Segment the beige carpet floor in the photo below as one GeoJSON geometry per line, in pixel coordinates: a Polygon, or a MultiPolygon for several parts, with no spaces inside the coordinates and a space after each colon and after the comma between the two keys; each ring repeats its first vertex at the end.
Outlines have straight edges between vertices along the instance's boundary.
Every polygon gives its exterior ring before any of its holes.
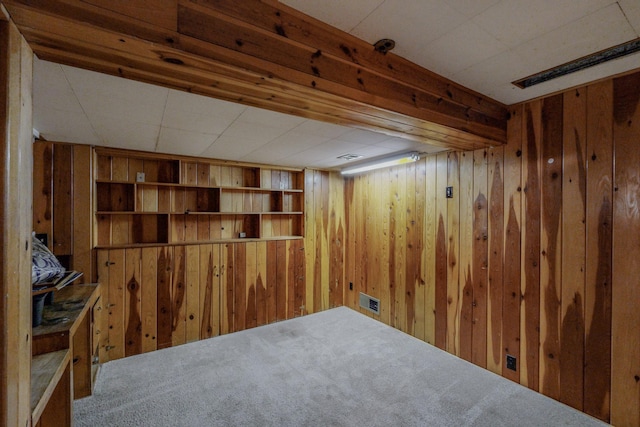
{"type": "Polygon", "coordinates": [[[564,405],[469,363],[350,309],[342,307],[307,316],[194,343],[106,363],[101,369],[93,396],[76,401],[74,407],[75,426],[426,426],[596,426],[604,424],[564,405]]]}

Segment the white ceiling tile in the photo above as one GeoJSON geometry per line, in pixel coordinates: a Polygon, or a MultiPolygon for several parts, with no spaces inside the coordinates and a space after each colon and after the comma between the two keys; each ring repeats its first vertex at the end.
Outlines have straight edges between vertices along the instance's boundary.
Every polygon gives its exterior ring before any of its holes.
{"type": "Polygon", "coordinates": [[[637,37],[640,37],[640,1],[636,0],[619,0],[618,2],[624,13],[626,17],[635,30],[637,37]]]}
{"type": "Polygon", "coordinates": [[[33,127],[39,131],[41,136],[51,141],[68,142],[72,142],[86,144],[102,144],[102,140],[98,137],[83,112],[80,113],[49,108],[45,111],[41,111],[41,106],[35,103],[34,110],[33,127]]]}
{"type": "Polygon", "coordinates": [[[280,128],[251,123],[236,121],[223,132],[224,137],[235,138],[245,141],[253,141],[265,144],[275,139],[284,134],[287,130],[280,128]]]}
{"type": "Polygon", "coordinates": [[[370,14],[358,26],[353,29],[352,33],[358,37],[373,44],[381,38],[390,38],[396,41],[396,46],[393,52],[398,55],[419,63],[421,58],[413,57],[417,47],[423,46],[436,39],[465,22],[467,18],[462,14],[449,6],[442,0],[386,0],[383,4],[370,14]]]}
{"type": "Polygon", "coordinates": [[[83,109],[90,119],[94,116],[110,116],[116,118],[129,119],[133,117],[140,122],[159,126],[164,111],[169,89],[122,78],[99,73],[87,73],[73,67],[63,66],[63,71],[71,83],[71,86],[83,109]]]}
{"type": "Polygon", "coordinates": [[[222,135],[215,140],[202,154],[202,156],[207,157],[232,160],[239,160],[246,155],[255,149],[255,141],[247,141],[229,137],[222,135]]]}
{"type": "Polygon", "coordinates": [[[472,17],[477,15],[499,2],[501,0],[447,0],[448,4],[459,12],[463,14],[468,17],[472,17]]]}
{"type": "Polygon", "coordinates": [[[591,13],[607,5],[615,3],[615,0],[503,0],[472,19],[474,22],[508,46],[513,47],[520,45],[526,41],[532,39],[591,13]]]}
{"type": "Polygon", "coordinates": [[[495,56],[504,51],[508,50],[507,46],[472,22],[469,22],[456,28],[430,44],[426,47],[422,53],[428,60],[431,65],[431,70],[442,74],[451,75],[460,70],[463,70],[474,64],[495,56]],[[468,43],[472,39],[475,43],[468,43]]]}
{"type": "Polygon", "coordinates": [[[161,127],[158,141],[156,147],[156,151],[161,153],[180,154],[194,156],[199,156],[217,139],[218,135],[201,133],[197,132],[161,127]]]}
{"type": "Polygon", "coordinates": [[[313,120],[307,120],[294,128],[295,133],[314,135],[329,138],[334,138],[344,134],[352,130],[351,128],[344,126],[313,120]]]}
{"type": "Polygon", "coordinates": [[[337,139],[342,140],[340,141],[359,143],[365,145],[371,145],[389,139],[389,136],[381,133],[358,129],[354,129],[341,135],[337,139]]]}
{"type": "Polygon", "coordinates": [[[314,17],[343,31],[349,31],[361,22],[362,19],[367,16],[379,6],[385,0],[359,0],[355,1],[333,0],[314,1],[304,0],[282,0],[281,2],[302,12],[314,17]]]}
{"type": "Polygon", "coordinates": [[[571,60],[580,58],[636,38],[634,30],[626,21],[624,15],[617,4],[612,4],[578,20],[567,24],[555,30],[520,45],[516,49],[519,54],[525,56],[539,67],[538,71],[542,71],[568,62],[567,57],[571,60]]]}
{"type": "Polygon", "coordinates": [[[83,113],[82,108],[71,87],[60,65],[34,58],[33,70],[33,95],[34,107],[46,102],[48,100],[52,100],[55,104],[55,109],[77,113],[83,113]]]}
{"type": "Polygon", "coordinates": [[[242,105],[207,97],[174,90],[170,90],[168,96],[165,110],[163,114],[162,125],[169,128],[213,134],[220,134],[238,118],[247,107],[242,105]]]}
{"type": "Polygon", "coordinates": [[[270,127],[274,127],[289,130],[304,122],[306,119],[301,117],[289,115],[277,112],[253,107],[249,107],[239,116],[238,121],[255,125],[260,125],[270,127]]]}
{"type": "Polygon", "coordinates": [[[481,93],[487,93],[491,88],[495,87],[497,82],[506,82],[510,83],[527,75],[532,69],[532,64],[525,58],[512,51],[506,51],[473,65],[453,76],[453,80],[465,86],[474,88],[481,93]]]}
{"type": "Polygon", "coordinates": [[[146,151],[155,151],[155,147],[157,142],[160,129],[160,125],[152,125],[140,123],[111,116],[102,116],[99,115],[91,117],[92,125],[96,132],[108,147],[125,148],[146,151]]]}

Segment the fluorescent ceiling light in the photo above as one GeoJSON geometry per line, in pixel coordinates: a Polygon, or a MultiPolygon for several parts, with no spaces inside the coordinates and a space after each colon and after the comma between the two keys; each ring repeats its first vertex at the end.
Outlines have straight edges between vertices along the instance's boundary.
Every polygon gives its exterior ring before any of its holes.
{"type": "Polygon", "coordinates": [[[348,168],[341,171],[342,175],[351,175],[382,168],[414,162],[420,159],[420,153],[414,152],[406,153],[396,156],[384,158],[374,162],[348,168]]]}

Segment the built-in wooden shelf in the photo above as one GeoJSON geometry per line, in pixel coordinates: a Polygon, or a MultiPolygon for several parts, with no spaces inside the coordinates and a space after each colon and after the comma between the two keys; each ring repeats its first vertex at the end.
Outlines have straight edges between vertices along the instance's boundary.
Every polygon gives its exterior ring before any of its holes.
{"type": "Polygon", "coordinates": [[[164,155],[96,148],[97,166],[95,180],[96,187],[94,208],[96,225],[94,248],[144,247],[156,245],[174,245],[213,242],[233,242],[253,239],[264,240],[300,238],[304,236],[304,171],[297,169],[284,169],[184,157],[168,159],[164,155]]]}

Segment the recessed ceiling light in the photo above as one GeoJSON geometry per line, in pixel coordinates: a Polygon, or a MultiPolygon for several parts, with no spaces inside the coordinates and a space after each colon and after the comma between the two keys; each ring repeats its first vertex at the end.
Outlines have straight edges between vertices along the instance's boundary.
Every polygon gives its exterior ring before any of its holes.
{"type": "Polygon", "coordinates": [[[524,78],[511,83],[523,89],[588,68],[619,58],[638,52],[640,52],[640,37],[633,40],[610,48],[566,63],[553,68],[524,78]]]}

